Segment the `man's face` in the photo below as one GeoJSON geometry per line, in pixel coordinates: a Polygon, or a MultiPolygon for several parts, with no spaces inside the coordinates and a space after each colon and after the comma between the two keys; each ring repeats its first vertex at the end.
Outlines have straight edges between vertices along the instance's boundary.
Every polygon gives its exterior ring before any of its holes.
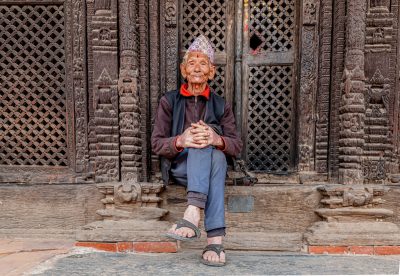
{"type": "Polygon", "coordinates": [[[193,84],[201,84],[205,83],[209,80],[213,79],[215,74],[215,68],[210,62],[208,56],[203,53],[199,52],[189,52],[186,59],[186,63],[181,63],[181,71],[184,78],[186,78],[187,82],[193,84]]]}

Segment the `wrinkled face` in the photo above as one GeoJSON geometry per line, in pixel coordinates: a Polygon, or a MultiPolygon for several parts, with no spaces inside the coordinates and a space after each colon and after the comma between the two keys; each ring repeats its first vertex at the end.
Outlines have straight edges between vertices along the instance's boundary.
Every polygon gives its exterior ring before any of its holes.
{"type": "Polygon", "coordinates": [[[181,65],[181,72],[183,76],[189,84],[203,84],[210,80],[214,79],[215,72],[215,68],[209,60],[208,56],[201,52],[189,52],[186,57],[186,59],[181,65]]]}

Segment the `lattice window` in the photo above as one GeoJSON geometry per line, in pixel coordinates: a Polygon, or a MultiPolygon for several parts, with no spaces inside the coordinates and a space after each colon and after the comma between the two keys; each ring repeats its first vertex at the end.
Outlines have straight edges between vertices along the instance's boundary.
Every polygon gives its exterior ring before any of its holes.
{"type": "Polygon", "coordinates": [[[0,78],[1,82],[0,93],[0,165],[12,165],[67,166],[66,124],[65,73],[64,30],[64,14],[62,5],[0,5],[0,78]]]}
{"type": "Polygon", "coordinates": [[[219,66],[216,68],[216,72],[215,77],[209,84],[212,90],[212,91],[221,96],[224,96],[225,74],[225,67],[223,66],[219,66]]]}
{"type": "Polygon", "coordinates": [[[295,25],[295,0],[284,0],[268,1],[250,0],[250,7],[251,20],[250,25],[250,46],[255,50],[280,52],[289,50],[293,48],[295,25]]]}
{"type": "Polygon", "coordinates": [[[182,41],[182,45],[183,49],[187,49],[196,37],[202,34],[206,36],[214,46],[216,51],[225,51],[226,21],[226,0],[185,0],[183,3],[183,19],[182,26],[183,30],[182,41]]]}
{"type": "Polygon", "coordinates": [[[287,172],[290,168],[291,153],[292,109],[292,70],[290,66],[261,66],[259,67],[251,67],[250,71],[248,115],[247,161],[249,169],[255,171],[259,171],[281,173],[287,172]]]}

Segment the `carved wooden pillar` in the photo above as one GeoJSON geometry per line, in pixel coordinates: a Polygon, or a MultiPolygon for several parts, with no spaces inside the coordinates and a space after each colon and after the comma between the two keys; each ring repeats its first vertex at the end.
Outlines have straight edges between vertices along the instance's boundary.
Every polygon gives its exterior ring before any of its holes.
{"type": "Polygon", "coordinates": [[[140,112],[141,110],[140,128],[142,144],[142,148],[141,163],[143,167],[141,175],[142,179],[146,181],[148,180],[149,163],[150,163],[149,153],[150,149],[149,140],[151,134],[149,110],[149,70],[151,66],[149,63],[149,48],[154,46],[149,46],[149,13],[148,9],[149,4],[149,0],[138,0],[138,16],[139,22],[138,26],[139,42],[138,50],[139,52],[139,66],[140,88],[140,112]]]}
{"type": "Polygon", "coordinates": [[[90,121],[91,163],[95,172],[95,182],[102,182],[119,180],[119,142],[118,91],[117,87],[118,81],[118,59],[117,8],[116,0],[101,0],[99,1],[88,1],[88,29],[91,41],[88,48],[89,56],[89,80],[92,81],[91,85],[92,109],[90,121]]]}
{"type": "Polygon", "coordinates": [[[123,182],[130,181],[139,181],[139,176],[141,165],[141,148],[140,119],[140,102],[138,94],[138,36],[137,23],[138,17],[137,2],[134,0],[119,0],[120,58],[120,71],[118,83],[119,101],[119,114],[121,165],[121,179],[123,182]]]}
{"type": "MultiPolygon", "coordinates": [[[[152,46],[149,50],[149,64],[160,64],[160,15],[160,0],[149,0],[149,42],[152,46]]],[[[160,78],[160,73],[161,69],[160,66],[150,66],[149,71],[149,88],[150,102],[149,100],[150,107],[149,109],[150,113],[147,117],[147,120],[150,120],[150,125],[149,127],[152,131],[152,126],[158,105],[160,94],[160,78]]],[[[149,181],[155,174],[155,173],[160,171],[159,166],[159,157],[153,153],[149,162],[149,181]]],[[[152,152],[149,150],[149,154],[152,152]]]]}
{"type": "Polygon", "coordinates": [[[315,109],[318,67],[318,43],[319,1],[313,0],[308,0],[303,2],[303,19],[302,34],[301,57],[301,68],[299,106],[299,152],[300,156],[299,161],[299,171],[314,171],[315,149],[314,150],[316,109],[315,109]]]}
{"type": "Polygon", "coordinates": [[[333,0],[324,0],[320,2],[320,30],[319,39],[320,46],[318,82],[316,112],[317,113],[315,134],[316,138],[315,147],[315,170],[319,173],[328,173],[329,127],[329,109],[330,99],[332,67],[332,45],[333,41],[332,37],[333,9],[333,0]]]}
{"type": "Polygon", "coordinates": [[[89,154],[88,145],[88,126],[87,103],[86,61],[86,37],[85,14],[85,7],[82,1],[78,0],[74,0],[72,4],[73,8],[73,67],[73,84],[74,90],[75,116],[76,162],[76,172],[85,174],[88,173],[89,154]]]}
{"type": "Polygon", "coordinates": [[[346,44],[345,67],[343,74],[341,89],[342,97],[339,112],[340,127],[339,140],[339,182],[343,184],[363,184],[362,156],[363,158],[364,135],[365,105],[364,99],[365,85],[364,62],[365,30],[366,6],[366,0],[353,0],[347,1],[346,34],[346,44]]]}

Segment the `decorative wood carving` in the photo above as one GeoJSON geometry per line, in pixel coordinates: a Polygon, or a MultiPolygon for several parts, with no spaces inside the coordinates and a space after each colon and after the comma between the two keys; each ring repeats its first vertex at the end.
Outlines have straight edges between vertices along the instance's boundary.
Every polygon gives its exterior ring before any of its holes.
{"type": "Polygon", "coordinates": [[[332,67],[332,77],[331,81],[332,85],[332,94],[330,102],[330,119],[329,142],[329,173],[332,181],[338,181],[339,155],[338,148],[339,150],[339,133],[340,129],[339,114],[339,108],[341,100],[341,86],[344,67],[345,39],[345,35],[346,9],[345,0],[334,1],[333,22],[332,57],[333,62],[332,67]]]}
{"type": "Polygon", "coordinates": [[[178,83],[178,59],[179,55],[178,51],[178,28],[177,24],[178,20],[178,0],[160,0],[161,24],[161,29],[162,27],[160,42],[161,40],[161,68],[163,68],[161,82],[162,84],[161,89],[161,93],[164,93],[168,91],[177,89],[178,83]]]}
{"type": "MultiPolygon", "coordinates": [[[[149,50],[150,58],[149,60],[150,64],[160,64],[161,59],[160,58],[160,19],[159,15],[160,11],[160,6],[159,0],[150,0],[149,5],[149,44],[153,46],[149,50]]],[[[161,79],[160,76],[160,72],[163,70],[158,66],[150,66],[149,70],[150,74],[149,80],[150,88],[150,113],[147,117],[147,120],[151,119],[151,131],[153,128],[154,119],[160,96],[164,92],[160,91],[160,83],[161,79]]],[[[156,173],[160,172],[159,165],[159,158],[156,154],[151,154],[151,149],[149,149],[148,152],[151,159],[148,170],[150,175],[149,176],[150,179],[154,178],[156,173]]],[[[168,17],[169,12],[168,7],[166,11],[168,17]]]]}
{"type": "Polygon", "coordinates": [[[140,128],[140,101],[138,92],[138,41],[139,35],[137,27],[138,16],[137,3],[135,0],[119,0],[119,12],[120,64],[118,85],[119,99],[119,116],[120,138],[121,176],[121,181],[139,181],[141,169],[141,150],[142,140],[140,128]]]}
{"type": "Polygon", "coordinates": [[[308,0],[303,3],[303,20],[302,35],[300,80],[299,111],[299,163],[298,167],[300,171],[314,171],[315,150],[314,148],[315,142],[315,129],[316,113],[315,108],[317,84],[318,52],[318,25],[319,3],[313,0],[308,0]]]}
{"type": "Polygon", "coordinates": [[[366,84],[367,91],[365,99],[366,108],[364,160],[364,174],[366,183],[384,183],[390,173],[397,173],[398,169],[398,161],[395,138],[397,135],[397,128],[395,123],[398,112],[398,96],[395,89],[397,76],[396,70],[397,62],[397,37],[396,33],[397,25],[397,16],[398,6],[394,5],[390,8],[390,1],[373,1],[371,0],[366,20],[366,43],[365,47],[366,79],[366,84]],[[391,9],[394,13],[390,13],[391,9]]]}
{"type": "Polygon", "coordinates": [[[317,93],[317,99],[316,110],[317,114],[315,136],[316,141],[315,146],[315,170],[320,173],[328,173],[328,153],[329,131],[329,110],[331,86],[331,60],[332,54],[331,50],[332,44],[332,0],[325,0],[321,2],[320,12],[321,16],[320,23],[320,32],[319,49],[320,53],[319,60],[318,86],[317,93]]]}
{"type": "Polygon", "coordinates": [[[120,171],[119,148],[119,123],[118,80],[118,67],[117,50],[118,42],[116,4],[114,0],[108,5],[108,1],[100,1],[99,5],[103,8],[95,11],[94,7],[98,7],[92,1],[88,1],[88,11],[90,19],[88,29],[91,33],[91,43],[89,47],[91,62],[89,65],[89,73],[93,81],[92,88],[93,114],[90,119],[90,142],[91,158],[95,175],[95,182],[102,182],[119,180],[120,171]],[[103,9],[105,6],[110,9],[103,9]]]}
{"type": "Polygon", "coordinates": [[[364,141],[365,100],[364,102],[365,85],[364,62],[365,30],[366,4],[366,0],[356,0],[347,3],[346,34],[346,47],[345,66],[341,88],[342,97],[339,112],[339,116],[341,129],[339,135],[339,162],[339,183],[346,184],[363,184],[363,178],[362,161],[364,141]]]}
{"type": "Polygon", "coordinates": [[[79,0],[72,1],[73,27],[73,83],[75,106],[75,120],[76,166],[76,173],[88,173],[89,156],[88,141],[88,126],[87,93],[87,85],[86,81],[87,77],[86,56],[86,42],[85,9],[83,2],[79,0]]]}
{"type": "Polygon", "coordinates": [[[149,17],[148,10],[149,0],[139,0],[139,11],[138,16],[140,24],[139,25],[139,56],[140,66],[139,70],[140,84],[140,99],[141,121],[140,127],[142,142],[142,174],[141,179],[148,180],[149,164],[150,161],[149,156],[149,152],[151,147],[148,142],[151,135],[151,124],[148,111],[149,107],[149,37],[149,17]]]}

